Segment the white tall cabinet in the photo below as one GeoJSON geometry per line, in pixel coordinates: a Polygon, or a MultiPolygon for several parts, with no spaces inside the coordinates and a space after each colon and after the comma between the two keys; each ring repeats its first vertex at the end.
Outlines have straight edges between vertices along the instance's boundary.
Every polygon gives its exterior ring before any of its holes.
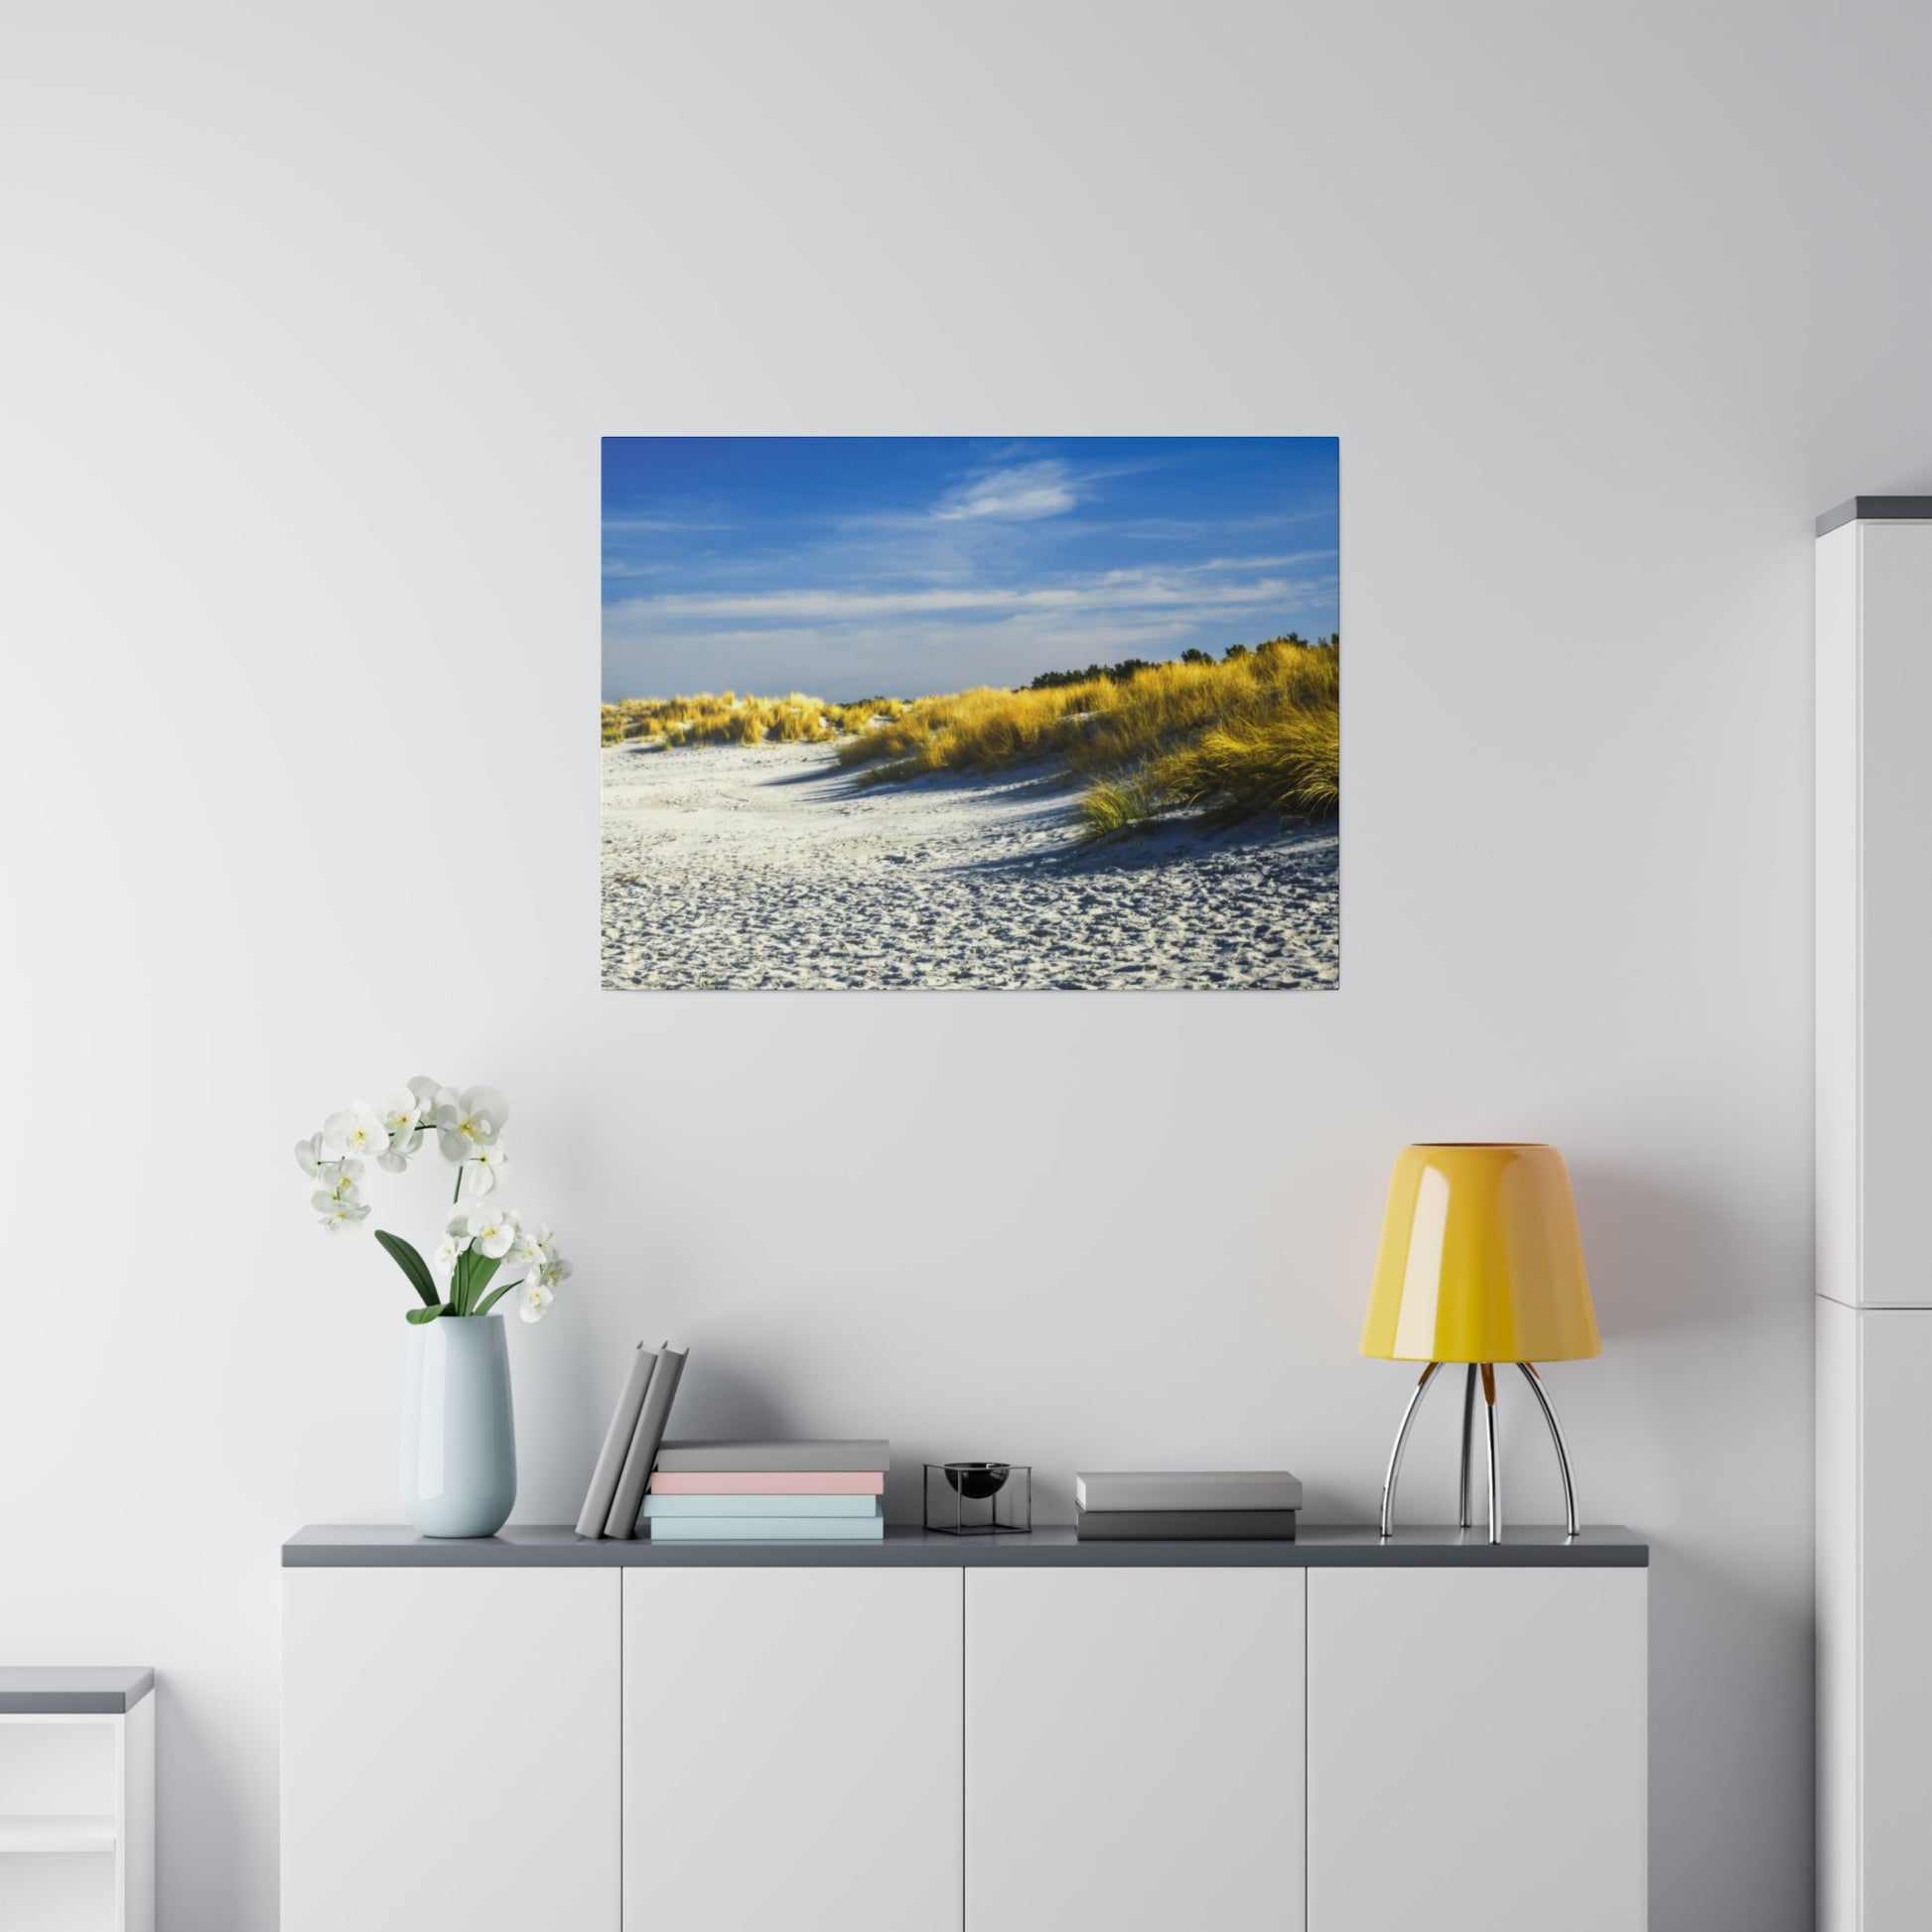
{"type": "Polygon", "coordinates": [[[1932,1199],[1932,498],[1862,498],[1819,520],[1816,568],[1817,1516],[1819,1922],[1823,1932],[1919,1932],[1932,1918],[1932,1679],[1925,1632],[1932,1626],[1932,1252],[1926,1245],[1932,1199]]]}

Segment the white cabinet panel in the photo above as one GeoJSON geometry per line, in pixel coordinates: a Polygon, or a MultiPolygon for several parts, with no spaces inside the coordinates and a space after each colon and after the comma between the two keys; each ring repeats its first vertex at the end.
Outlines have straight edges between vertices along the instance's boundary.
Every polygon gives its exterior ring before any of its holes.
{"type": "Polygon", "coordinates": [[[620,1573],[609,1569],[293,1569],[285,1571],[282,1773],[282,1932],[422,1932],[425,1927],[462,1927],[464,1932],[619,1932],[620,1573]]]}
{"type": "Polygon", "coordinates": [[[1859,1760],[1862,1747],[1860,1705],[1860,1354],[1866,1313],[1819,1295],[1816,1300],[1816,1596],[1817,1920],[1822,1932],[1857,1932],[1860,1882],[1859,1760]]]}
{"type": "Polygon", "coordinates": [[[1924,860],[1932,844],[1932,760],[1924,753],[1932,718],[1932,521],[1870,521],[1844,525],[1819,541],[1816,554],[1817,1285],[1821,1295],[1855,1306],[1932,1307],[1932,1272],[1923,1261],[1924,1199],[1932,1167],[1932,1113],[1923,1102],[1932,1077],[1932,899],[1924,860]]]}
{"type": "Polygon", "coordinates": [[[1925,1261],[1927,1179],[1932,1176],[1932,883],[1928,883],[1927,856],[1932,850],[1932,759],[1925,749],[1932,726],[1932,525],[1898,523],[1863,525],[1861,590],[1863,793],[1861,801],[1862,1010],[1863,1301],[1880,1304],[1932,1304],[1932,1274],[1925,1261]]]}
{"type": "Polygon", "coordinates": [[[961,1571],[954,1569],[699,1568],[624,1571],[624,1932],[958,1932],[961,1865],[961,1571]]]}
{"type": "Polygon", "coordinates": [[[1817,1293],[1850,1305],[1860,1301],[1860,747],[1859,525],[1846,523],[1816,545],[1815,610],[1815,1236],[1817,1293]]]}
{"type": "Polygon", "coordinates": [[[1932,1911],[1932,1671],[1927,1664],[1928,1621],[1932,1619],[1932,1311],[1869,1311],[1858,1316],[1862,1338],[1863,1435],[1859,1448],[1862,1494],[1860,1514],[1863,1743],[1859,1773],[1863,1821],[1863,1932],[1921,1932],[1932,1911]]]}
{"type": "Polygon", "coordinates": [[[1316,1570],[1309,1573],[1308,1728],[1308,1932],[1393,1932],[1409,1926],[1463,1932],[1641,1932],[1646,1923],[1646,1575],[1642,1569],[1501,1570],[1316,1570]]]}
{"type": "Polygon", "coordinates": [[[0,1715],[0,1928],[31,1928],[33,1932],[154,1932],[154,1697],[149,1694],[124,1715],[62,1713],[0,1715]]]}
{"type": "Polygon", "coordinates": [[[1219,1932],[1296,1932],[1303,1924],[1305,1572],[1298,1569],[1122,1569],[970,1570],[966,1577],[966,1932],[1063,1932],[1078,1926],[1133,1932],[1209,1928],[1219,1932]]]}
{"type": "Polygon", "coordinates": [[[120,1853],[123,1926],[126,1932],[156,1932],[156,1867],[155,1718],[157,1699],[152,1694],[140,1700],[121,1722],[121,1798],[120,1853]]]}

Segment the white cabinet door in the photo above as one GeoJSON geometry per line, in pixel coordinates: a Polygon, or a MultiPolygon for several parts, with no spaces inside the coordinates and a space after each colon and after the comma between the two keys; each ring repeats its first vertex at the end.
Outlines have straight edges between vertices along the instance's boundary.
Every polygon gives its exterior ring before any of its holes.
{"type": "Polygon", "coordinates": [[[624,1932],[958,1932],[961,1856],[961,1572],[955,1569],[698,1568],[624,1571],[624,1932]]]}
{"type": "Polygon", "coordinates": [[[1115,1932],[1296,1932],[1303,1924],[1305,1573],[1299,1569],[979,1569],[966,1572],[966,1932],[1060,1932],[1089,1927],[1115,1932]]]}
{"type": "Polygon", "coordinates": [[[1925,757],[1925,734],[1932,723],[1932,521],[1854,522],[1835,530],[1817,543],[1816,727],[1817,1252],[1819,1293],[1852,1306],[1932,1306],[1932,1281],[1923,1265],[1921,1196],[1932,1158],[1932,1115],[1923,1102],[1932,1074],[1932,1009],[1923,992],[1932,974],[1932,894],[1927,893],[1924,856],[1932,831],[1932,761],[1925,757]]]}
{"type": "Polygon", "coordinates": [[[1858,1458],[1863,1490],[1858,1517],[1858,1623],[1863,1639],[1858,1677],[1863,1738],[1857,1769],[1860,1813],[1859,1920],[1864,1932],[1901,1932],[1926,1926],[1932,1892],[1932,1671],[1927,1668],[1927,1611],[1932,1602],[1932,1311],[1868,1311],[1861,1314],[1863,1427],[1858,1458]]]}
{"type": "Polygon", "coordinates": [[[1646,1571],[1641,1569],[1496,1569],[1311,1570],[1309,1581],[1308,1932],[1392,1932],[1407,1925],[1461,1932],[1641,1932],[1646,1922],[1646,1571]]]}
{"type": "Polygon", "coordinates": [[[434,1926],[467,1932],[618,1932],[620,1900],[620,1574],[614,1569],[293,1569],[284,1572],[281,1932],[421,1932],[434,1926]]]}
{"type": "Polygon", "coordinates": [[[1861,860],[1858,879],[1862,975],[1858,1068],[1863,1102],[1861,1140],[1861,1301],[1925,1306],[1932,1294],[1924,1263],[1923,1187],[1932,1162],[1932,1114],[1924,1100],[1932,1075],[1932,1008],[1925,991],[1932,974],[1932,892],[1927,891],[1926,852],[1932,837],[1932,760],[1926,758],[1926,734],[1932,727],[1932,524],[1878,523],[1862,526],[1861,636],[1861,860]]]}

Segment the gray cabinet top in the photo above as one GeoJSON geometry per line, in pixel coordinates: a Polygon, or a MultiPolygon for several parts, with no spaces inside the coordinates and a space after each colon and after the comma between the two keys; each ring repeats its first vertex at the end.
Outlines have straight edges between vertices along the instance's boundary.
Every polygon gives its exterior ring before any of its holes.
{"type": "Polygon", "coordinates": [[[1384,1544],[1373,1526],[1305,1526],[1294,1541],[1216,1542],[1079,1542],[1071,1528],[1045,1527],[1027,1533],[959,1537],[910,1527],[888,1527],[884,1543],[795,1543],[760,1541],[654,1544],[649,1541],[582,1540],[569,1526],[512,1526],[487,1539],[429,1539],[404,1526],[314,1526],[299,1531],[281,1549],[284,1568],[746,1567],[939,1568],[1127,1567],[1317,1567],[1585,1568],[1648,1566],[1648,1546],[1619,1526],[1587,1527],[1573,1541],[1557,1526],[1508,1527],[1501,1545],[1490,1545],[1481,1529],[1404,1528],[1384,1544]]]}
{"type": "Polygon", "coordinates": [[[1860,496],[1849,499],[1816,519],[1816,535],[1822,537],[1845,524],[1856,521],[1932,521],[1932,496],[1860,496]]]}
{"type": "Polygon", "coordinates": [[[0,1715],[124,1715],[153,1690],[153,1669],[132,1667],[0,1667],[0,1715]]]}

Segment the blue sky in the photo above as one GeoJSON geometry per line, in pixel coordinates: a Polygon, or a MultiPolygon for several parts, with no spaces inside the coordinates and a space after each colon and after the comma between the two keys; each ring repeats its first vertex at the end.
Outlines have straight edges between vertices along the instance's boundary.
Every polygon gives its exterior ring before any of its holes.
{"type": "Polygon", "coordinates": [[[603,699],[728,689],[770,696],[797,689],[832,701],[1025,684],[1036,674],[1134,655],[1154,659],[1296,631],[1311,638],[1338,628],[1338,443],[1333,439],[606,438],[603,445],[603,699]]]}

